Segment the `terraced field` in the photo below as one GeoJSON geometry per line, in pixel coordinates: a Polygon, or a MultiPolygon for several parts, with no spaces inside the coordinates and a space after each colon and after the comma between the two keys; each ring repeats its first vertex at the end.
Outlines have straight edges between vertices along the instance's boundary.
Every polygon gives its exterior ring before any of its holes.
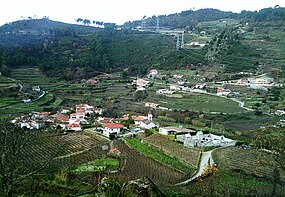
{"type": "Polygon", "coordinates": [[[33,165],[37,165],[44,162],[49,160],[50,158],[54,158],[50,165],[53,166],[51,169],[56,170],[56,169],[69,168],[79,164],[86,163],[86,162],[106,156],[107,152],[102,150],[102,145],[108,145],[109,142],[104,140],[101,138],[94,138],[84,134],[85,133],[73,133],[65,135],[44,135],[39,137],[34,143],[24,149],[23,150],[23,156],[28,164],[33,165]]]}
{"type": "Polygon", "coordinates": [[[163,165],[153,160],[134,150],[129,148],[123,141],[114,141],[114,147],[118,148],[126,158],[125,162],[125,166],[119,174],[113,176],[125,181],[130,180],[146,177],[148,177],[158,185],[170,185],[174,184],[178,182],[185,177],[185,175],[173,169],[163,165]]]}
{"type": "MultiPolygon", "coordinates": [[[[275,176],[274,175],[274,165],[276,164],[271,154],[264,152],[256,150],[245,150],[240,148],[234,147],[230,147],[228,148],[224,148],[215,150],[213,153],[213,158],[215,162],[225,168],[232,170],[242,171],[248,174],[253,175],[259,177],[264,177],[270,179],[275,176]]],[[[280,178],[285,181],[285,172],[280,169],[280,178]]]]}
{"type": "Polygon", "coordinates": [[[197,148],[198,149],[191,149],[184,146],[183,145],[173,141],[166,137],[158,134],[153,134],[146,138],[144,138],[145,141],[155,147],[167,154],[182,161],[187,163],[193,167],[193,169],[197,169],[199,162],[200,155],[201,151],[197,148]]]}

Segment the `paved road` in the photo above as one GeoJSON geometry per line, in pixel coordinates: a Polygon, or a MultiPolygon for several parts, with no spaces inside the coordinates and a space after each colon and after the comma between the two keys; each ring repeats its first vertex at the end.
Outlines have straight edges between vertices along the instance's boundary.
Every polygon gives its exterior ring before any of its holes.
{"type": "Polygon", "coordinates": [[[175,184],[178,185],[183,185],[188,183],[192,181],[198,177],[201,176],[205,168],[207,168],[209,160],[210,160],[210,164],[213,165],[214,163],[213,159],[212,158],[212,149],[211,151],[205,152],[202,153],[202,155],[201,160],[199,165],[199,169],[194,176],[193,176],[189,179],[185,181],[175,184]]]}

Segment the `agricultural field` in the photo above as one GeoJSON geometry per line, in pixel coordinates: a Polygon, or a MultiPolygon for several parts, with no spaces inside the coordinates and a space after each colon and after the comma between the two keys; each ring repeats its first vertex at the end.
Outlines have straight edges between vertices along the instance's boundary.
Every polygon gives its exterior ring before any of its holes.
{"type": "Polygon", "coordinates": [[[207,113],[241,113],[246,112],[246,110],[240,107],[238,103],[229,99],[211,95],[207,94],[192,93],[190,94],[181,94],[181,96],[177,98],[173,97],[169,97],[161,95],[153,95],[152,100],[152,101],[159,104],[164,107],[171,108],[169,109],[186,110],[207,113]]]}
{"type": "Polygon", "coordinates": [[[52,158],[53,158],[50,166],[54,166],[49,168],[54,170],[59,169],[69,168],[79,164],[87,162],[106,156],[107,152],[102,150],[102,145],[108,145],[109,142],[104,140],[101,138],[95,138],[90,136],[83,133],[71,133],[69,134],[42,134],[35,139],[34,143],[23,149],[23,157],[25,157],[25,161],[29,164],[37,165],[52,158]]]}
{"type": "Polygon", "coordinates": [[[118,178],[125,181],[135,179],[142,178],[147,176],[158,185],[163,186],[171,185],[176,183],[185,178],[185,174],[176,170],[165,165],[162,165],[158,162],[152,159],[147,157],[143,154],[132,149],[127,146],[123,141],[119,140],[120,141],[114,141],[114,147],[118,148],[122,153],[125,158],[125,166],[119,174],[114,175],[114,177],[118,178]]]}
{"type": "MultiPolygon", "coordinates": [[[[271,154],[268,153],[263,151],[253,150],[247,150],[235,147],[229,147],[231,148],[227,148],[217,149],[217,150],[213,152],[213,156],[216,163],[222,167],[231,170],[241,171],[247,174],[253,175],[253,176],[265,178],[269,179],[273,177],[274,177],[274,167],[272,166],[276,165],[276,164],[271,154]]],[[[280,169],[280,179],[284,181],[285,179],[285,172],[280,169]]]]}
{"type": "Polygon", "coordinates": [[[165,136],[155,133],[143,139],[145,143],[149,144],[154,147],[168,155],[178,160],[185,162],[192,167],[193,170],[197,170],[198,165],[201,151],[199,148],[193,149],[188,148],[179,143],[175,142],[174,139],[171,139],[167,136],[165,136]]]}

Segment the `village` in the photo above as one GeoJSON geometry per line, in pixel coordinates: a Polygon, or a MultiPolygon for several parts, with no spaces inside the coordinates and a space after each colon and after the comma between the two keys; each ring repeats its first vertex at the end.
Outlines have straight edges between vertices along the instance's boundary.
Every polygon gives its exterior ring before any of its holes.
{"type": "MultiPolygon", "coordinates": [[[[180,124],[176,127],[171,126],[161,127],[158,121],[154,121],[152,110],[165,110],[172,111],[173,109],[162,106],[157,103],[149,101],[144,101],[144,107],[148,109],[148,114],[124,114],[122,117],[114,118],[104,116],[104,108],[94,106],[87,104],[77,104],[74,109],[71,107],[62,109],[56,113],[44,112],[31,112],[30,114],[15,118],[11,122],[18,125],[22,128],[31,129],[45,129],[49,128],[60,131],[78,132],[88,128],[93,128],[93,131],[109,138],[133,136],[150,129],[156,129],[160,135],[175,135],[176,141],[182,142],[186,147],[223,146],[235,146],[235,140],[228,139],[223,136],[219,136],[211,134],[203,134],[203,132],[185,128],[182,128],[180,124]]],[[[280,86],[284,85],[280,83],[275,83],[273,78],[267,77],[264,75],[258,77],[246,78],[235,80],[214,82],[210,83],[196,83],[191,86],[189,82],[183,74],[173,74],[172,81],[168,84],[168,88],[155,90],[157,95],[173,95],[179,93],[192,94],[190,93],[208,94],[231,99],[247,110],[252,111],[252,109],[244,107],[244,103],[234,97],[241,93],[223,87],[227,84],[242,86],[249,88],[258,89],[266,91],[267,87],[280,86]]],[[[146,79],[138,78],[131,84],[136,87],[136,92],[141,91],[146,91],[151,83],[161,76],[157,69],[151,69],[146,79]]],[[[283,115],[285,111],[279,109],[275,111],[275,115],[283,115]]],[[[88,84],[92,79],[88,79],[88,84]]]]}

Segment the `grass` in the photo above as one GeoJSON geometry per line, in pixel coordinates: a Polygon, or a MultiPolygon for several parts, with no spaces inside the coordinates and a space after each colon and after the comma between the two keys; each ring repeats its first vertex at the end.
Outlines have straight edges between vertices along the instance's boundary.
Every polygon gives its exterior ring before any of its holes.
{"type": "Polygon", "coordinates": [[[191,173],[192,171],[192,166],[190,166],[183,162],[183,163],[177,159],[169,156],[153,148],[147,144],[143,143],[140,142],[142,141],[138,138],[125,138],[126,141],[129,146],[140,152],[146,156],[157,161],[162,164],[165,165],[174,167],[176,169],[185,173],[191,173]]]}
{"type": "Polygon", "coordinates": [[[103,158],[101,159],[97,159],[93,161],[91,161],[87,163],[82,164],[78,166],[74,169],[72,171],[77,173],[92,172],[96,172],[108,170],[111,171],[117,170],[119,166],[119,162],[117,159],[109,158],[103,158]]]}
{"type": "Polygon", "coordinates": [[[207,94],[199,94],[193,93],[195,94],[186,94],[182,95],[182,99],[178,98],[171,98],[163,96],[156,96],[152,101],[161,104],[161,106],[166,107],[171,109],[184,110],[194,111],[206,113],[214,112],[221,113],[238,113],[247,112],[242,108],[240,107],[238,103],[229,99],[207,94]]]}

